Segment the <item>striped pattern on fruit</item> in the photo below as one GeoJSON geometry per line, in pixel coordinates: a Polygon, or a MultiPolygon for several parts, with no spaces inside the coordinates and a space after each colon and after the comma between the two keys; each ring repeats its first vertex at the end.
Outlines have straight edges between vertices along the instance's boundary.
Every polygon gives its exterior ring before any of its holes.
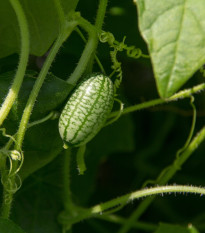
{"type": "Polygon", "coordinates": [[[62,138],[66,145],[75,147],[83,145],[90,141],[99,131],[105,123],[112,109],[114,100],[114,90],[112,81],[108,77],[100,74],[95,75],[86,80],[81,83],[71,96],[63,110],[59,120],[59,131],[62,138]]]}

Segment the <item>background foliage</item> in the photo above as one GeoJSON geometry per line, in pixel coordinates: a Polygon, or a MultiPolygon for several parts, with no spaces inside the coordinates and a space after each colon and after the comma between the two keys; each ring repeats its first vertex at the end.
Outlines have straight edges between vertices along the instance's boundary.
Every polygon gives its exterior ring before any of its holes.
{"type": "MultiPolygon", "coordinates": [[[[141,188],[145,180],[156,178],[163,168],[171,164],[175,158],[176,152],[185,142],[191,126],[192,110],[188,100],[181,100],[176,102],[158,106],[123,116],[114,124],[103,129],[95,139],[88,144],[85,157],[87,168],[85,175],[79,177],[74,152],[72,158],[71,188],[74,200],[77,204],[87,207],[141,188]]],[[[113,0],[109,2],[103,29],[112,32],[120,42],[126,34],[126,44],[138,46],[145,54],[149,50],[152,58],[158,57],[153,63],[157,85],[155,81],[150,59],[143,59],[135,60],[127,57],[124,53],[120,54],[119,59],[122,63],[123,73],[123,80],[120,91],[120,99],[128,106],[153,99],[158,97],[157,87],[161,96],[166,97],[177,91],[204,62],[203,37],[197,38],[201,43],[196,45],[198,50],[191,50],[187,44],[195,42],[196,38],[190,37],[185,29],[171,49],[179,49],[187,52],[186,58],[190,57],[189,61],[185,61],[181,54],[179,63],[189,68],[180,81],[167,91],[165,87],[170,82],[175,79],[178,74],[173,74],[169,80],[165,78],[164,83],[160,82],[161,60],[170,64],[169,50],[164,51],[161,55],[161,47],[155,47],[155,41],[150,42],[155,25],[147,29],[146,20],[146,14],[142,17],[144,2],[151,8],[154,1],[138,1],[139,7],[140,27],[144,38],[149,44],[148,49],[138,30],[137,13],[136,8],[132,0],[113,0]],[[197,65],[192,61],[198,60],[197,65]]],[[[58,132],[58,119],[32,127],[26,133],[23,149],[25,153],[25,161],[20,173],[23,183],[22,188],[16,193],[11,219],[28,233],[57,233],[62,231],[58,221],[58,214],[63,210],[62,197],[62,169],[63,163],[62,142],[58,132]]],[[[49,0],[45,1],[36,0],[30,1],[22,0],[21,2],[28,18],[31,31],[31,54],[28,66],[28,70],[18,99],[4,124],[10,134],[14,134],[31,88],[36,78],[36,74],[41,68],[47,52],[56,37],[58,25],[56,12],[49,0]]],[[[146,213],[141,217],[140,221],[152,224],[151,232],[162,233],[197,233],[197,229],[187,224],[192,223],[201,232],[205,232],[205,213],[204,209],[205,199],[193,196],[178,196],[157,197],[146,213]]],[[[73,70],[81,55],[84,44],[77,34],[73,33],[69,39],[64,44],[59,53],[41,90],[32,114],[32,120],[36,120],[46,115],[53,109],[60,111],[65,103],[70,87],[65,80],[73,70]]],[[[13,79],[15,70],[18,63],[19,37],[19,30],[14,12],[7,1],[3,0],[0,4],[0,22],[5,22],[0,24],[0,98],[2,102],[13,79]]],[[[203,143],[199,148],[169,183],[204,185],[204,152],[205,146],[203,143]]],[[[117,232],[120,226],[98,219],[89,219],[73,226],[72,233],[85,232],[93,233],[100,232],[117,232]]],[[[99,1],[88,0],[84,1],[62,1],[66,13],[74,10],[76,6],[81,15],[93,23],[99,1]]],[[[205,95],[201,93],[195,97],[195,104],[198,110],[195,133],[204,125],[204,107],[205,95]]],[[[106,70],[111,72],[110,65],[109,49],[107,45],[100,44],[97,53],[106,70]]],[[[126,206],[119,211],[119,215],[126,218],[136,209],[141,199],[126,206]]],[[[204,81],[201,72],[196,72],[193,77],[182,87],[190,87],[204,81]]],[[[193,23],[199,22],[203,23],[204,7],[201,7],[202,1],[198,1],[199,19],[191,21],[198,34],[199,26],[193,23]]],[[[170,16],[171,12],[166,10],[166,3],[163,10],[157,13],[162,16],[159,20],[175,18],[174,14],[170,16]]],[[[171,39],[172,35],[166,35],[162,37],[158,27],[154,33],[156,41],[160,37],[163,43],[167,43],[167,37],[171,39]]],[[[4,233],[12,232],[12,223],[2,220],[0,227],[5,227],[4,233]]],[[[179,18],[181,10],[185,1],[179,1],[179,18]]],[[[2,136],[0,140],[2,146],[6,141],[2,136]]],[[[14,233],[24,233],[16,227],[14,233]]],[[[129,232],[139,232],[135,228],[129,232]]],[[[189,18],[190,11],[184,16],[189,18]]]]}

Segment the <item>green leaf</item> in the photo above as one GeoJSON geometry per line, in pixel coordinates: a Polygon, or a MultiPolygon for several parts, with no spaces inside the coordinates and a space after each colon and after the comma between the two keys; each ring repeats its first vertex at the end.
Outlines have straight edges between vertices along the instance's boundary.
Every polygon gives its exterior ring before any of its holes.
{"type": "Polygon", "coordinates": [[[0,218],[0,232],[5,233],[26,233],[23,230],[12,221],[8,219],[6,219],[0,218]]]}
{"type": "MultiPolygon", "coordinates": [[[[61,151],[63,147],[63,144],[58,131],[58,119],[54,120],[49,120],[46,122],[32,127],[27,130],[23,146],[25,160],[22,168],[20,172],[21,178],[24,179],[34,172],[40,168],[44,166],[55,158],[61,151]]],[[[44,83],[41,89],[33,110],[32,115],[30,121],[39,120],[47,114],[59,107],[63,105],[62,104],[66,99],[72,87],[66,82],[58,78],[51,73],[48,74],[44,83]]],[[[28,71],[24,79],[23,84],[18,97],[10,113],[3,126],[8,134],[12,135],[16,132],[26,103],[33,86],[36,80],[37,73],[33,71],[28,71]]],[[[11,71],[0,75],[0,103],[2,102],[9,88],[14,76],[15,72],[11,71]]],[[[7,139],[0,134],[0,138],[2,143],[7,139]]]]}
{"type": "Polygon", "coordinates": [[[176,92],[194,73],[197,70],[205,63],[205,7],[204,0],[165,0],[136,0],[138,9],[139,25],[141,33],[148,45],[149,50],[153,65],[154,73],[157,84],[158,91],[161,97],[165,98],[170,96],[176,92]]]}
{"type": "Polygon", "coordinates": [[[163,223],[160,223],[160,224],[159,228],[153,233],[166,233],[164,232],[169,233],[199,233],[191,224],[186,227],[177,225],[167,224],[163,223]]]}
{"type": "Polygon", "coordinates": [[[58,223],[57,217],[60,211],[62,211],[61,194],[62,180],[59,174],[62,170],[58,167],[61,165],[56,163],[48,164],[53,166],[47,166],[40,170],[23,182],[23,186],[16,195],[15,198],[12,210],[12,218],[28,233],[62,233],[61,227],[58,223]]]}
{"type": "MultiPolygon", "coordinates": [[[[46,0],[42,1],[38,0],[23,0],[20,1],[25,12],[28,23],[30,35],[30,46],[31,48],[30,53],[37,56],[42,56],[49,48],[57,36],[59,23],[58,18],[57,11],[53,2],[54,1],[46,0]]],[[[19,27],[16,17],[15,13],[10,5],[8,0],[2,0],[0,3],[0,52],[0,58],[7,56],[10,54],[15,53],[19,51],[20,40],[19,27]]],[[[78,0],[61,0],[64,11],[66,15],[71,11],[75,10],[78,0]]]]}
{"type": "MultiPolygon", "coordinates": [[[[63,80],[58,78],[50,72],[47,76],[38,96],[32,112],[31,120],[35,119],[36,120],[41,118],[51,111],[55,109],[63,103],[66,99],[72,88],[73,87],[63,80]]],[[[17,99],[14,104],[11,111],[10,118],[16,121],[20,120],[24,109],[31,91],[36,80],[37,72],[33,71],[27,71],[26,76],[25,74],[24,80],[17,99]]],[[[10,71],[0,75],[0,104],[2,103],[9,89],[15,75],[15,71],[10,71]]]]}
{"type": "Polygon", "coordinates": [[[23,146],[24,154],[24,162],[20,172],[21,179],[23,180],[29,176],[31,174],[47,164],[53,160],[63,149],[63,143],[58,131],[58,120],[50,120],[46,122],[30,128],[27,130],[26,135],[24,141],[24,148],[23,146]]]}

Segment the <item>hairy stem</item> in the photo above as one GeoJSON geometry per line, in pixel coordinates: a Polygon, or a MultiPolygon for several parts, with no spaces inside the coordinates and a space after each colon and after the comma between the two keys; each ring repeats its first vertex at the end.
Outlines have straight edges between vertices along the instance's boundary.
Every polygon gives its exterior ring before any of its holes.
{"type": "MultiPolygon", "coordinates": [[[[98,31],[101,31],[104,20],[105,15],[106,11],[106,7],[107,7],[108,0],[100,0],[99,3],[96,19],[95,24],[95,26],[98,31]]],[[[88,70],[90,72],[92,72],[93,64],[95,56],[95,54],[94,52],[91,56],[90,61],[89,59],[88,70]]],[[[94,50],[96,50],[96,49],[98,45],[98,40],[97,35],[95,35],[96,37],[96,41],[94,50]]]]}
{"type": "MultiPolygon", "coordinates": [[[[163,185],[167,183],[176,173],[187,160],[190,156],[205,139],[205,128],[204,126],[192,140],[188,147],[184,150],[180,156],[176,158],[172,165],[167,168],[163,173],[159,175],[156,181],[157,185],[163,185]]],[[[149,198],[140,203],[137,209],[132,214],[120,230],[119,233],[124,233],[128,232],[134,221],[135,223],[146,210],[148,208],[155,198],[154,196],[153,196],[149,198]]]]}
{"type": "Polygon", "coordinates": [[[175,185],[170,185],[166,186],[162,186],[154,187],[136,191],[129,194],[124,195],[113,200],[97,205],[91,208],[90,211],[93,214],[99,214],[112,208],[118,205],[133,201],[133,200],[148,196],[159,194],[163,194],[180,193],[184,194],[185,193],[190,193],[202,195],[205,195],[205,188],[191,186],[175,185]]]}
{"type": "MultiPolygon", "coordinates": [[[[62,27],[61,31],[59,33],[58,37],[49,53],[49,54],[37,79],[32,90],[28,100],[22,116],[19,128],[17,134],[16,138],[17,144],[16,142],[15,148],[16,150],[20,150],[22,146],[23,141],[25,134],[32,110],[39,92],[42,85],[44,81],[50,67],[57,53],[60,48],[66,37],[67,36],[68,37],[77,25],[77,22],[73,21],[75,22],[70,22],[69,25],[64,24],[65,26],[66,27],[62,27]]],[[[2,211],[2,215],[4,218],[8,218],[10,214],[10,211],[13,198],[13,193],[9,193],[5,191],[6,192],[4,196],[5,197],[9,198],[9,202],[5,201],[5,198],[3,201],[2,211]]],[[[15,170],[17,167],[17,162],[13,162],[13,169],[15,170]]],[[[12,179],[11,177],[11,183],[16,181],[15,180],[15,176],[14,175],[12,179]]]]}
{"type": "Polygon", "coordinates": [[[81,17],[78,21],[80,27],[81,26],[88,33],[89,37],[87,43],[81,56],[79,62],[74,71],[71,75],[66,81],[74,86],[81,77],[90,63],[91,65],[93,60],[95,51],[98,43],[98,36],[97,34],[100,30],[102,26],[105,14],[107,4],[107,0],[100,0],[96,21],[96,25],[94,26],[88,22],[88,21],[81,17]]]}
{"type": "MultiPolygon", "coordinates": [[[[96,54],[95,55],[95,59],[98,65],[100,70],[101,70],[101,72],[105,74],[105,72],[104,68],[96,54]]],[[[79,28],[76,28],[76,31],[80,36],[85,43],[87,43],[87,41],[83,34],[79,28]]]]}
{"type": "Polygon", "coordinates": [[[64,215],[63,218],[59,218],[59,221],[64,224],[68,222],[71,226],[72,225],[90,217],[95,216],[99,214],[101,215],[112,208],[116,207],[117,206],[126,204],[133,201],[133,200],[148,196],[159,194],[163,195],[164,194],[178,193],[182,194],[186,193],[190,193],[202,195],[205,195],[205,188],[191,186],[175,185],[171,185],[167,186],[161,186],[144,189],[133,192],[122,196],[117,198],[98,205],[92,207],[79,213],[79,215],[74,216],[72,220],[71,217],[72,216],[68,216],[64,215]]]}
{"type": "MultiPolygon", "coordinates": [[[[25,108],[23,114],[20,124],[19,129],[17,133],[17,143],[19,147],[21,147],[29,119],[35,102],[41,87],[44,81],[50,67],[57,53],[61,46],[64,41],[65,36],[65,30],[62,30],[59,34],[59,35],[50,52],[45,62],[37,80],[35,83],[31,93],[28,100],[25,108]]],[[[70,24],[69,31],[69,33],[67,29],[67,33],[66,35],[69,36],[74,29],[77,24],[76,22],[70,24]]]]}
{"type": "MultiPolygon", "coordinates": [[[[127,114],[138,110],[145,109],[151,107],[153,107],[160,104],[167,103],[174,101],[177,101],[178,99],[182,99],[190,97],[193,94],[201,93],[200,92],[205,90],[205,84],[203,83],[204,84],[200,84],[192,88],[183,90],[175,94],[169,98],[165,99],[156,99],[139,104],[128,107],[123,110],[122,114],[127,114]]],[[[114,117],[119,114],[119,111],[115,111],[110,114],[109,117],[110,118],[114,117]]]]}
{"type": "Polygon", "coordinates": [[[14,81],[0,109],[0,126],[2,125],[10,110],[14,102],[18,95],[25,73],[29,55],[29,34],[27,21],[23,10],[18,0],[10,0],[10,2],[16,14],[18,22],[20,29],[21,43],[20,58],[18,68],[15,76],[14,81]]]}

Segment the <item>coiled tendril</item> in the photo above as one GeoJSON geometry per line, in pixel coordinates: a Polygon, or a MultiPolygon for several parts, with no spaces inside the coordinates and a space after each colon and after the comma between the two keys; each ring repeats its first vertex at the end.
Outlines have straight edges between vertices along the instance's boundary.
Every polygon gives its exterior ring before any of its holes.
{"type": "MultiPolygon", "coordinates": [[[[20,188],[22,183],[21,180],[20,176],[17,174],[21,168],[22,167],[24,158],[23,153],[21,149],[17,150],[11,150],[7,149],[9,148],[11,144],[8,143],[9,146],[6,146],[1,149],[0,150],[1,161],[5,161],[5,165],[1,167],[1,182],[8,194],[5,198],[4,200],[8,205],[10,202],[10,195],[9,194],[14,193],[20,188]],[[13,161],[19,161],[20,163],[17,168],[13,169],[13,161]],[[6,169],[6,156],[9,160],[10,166],[9,165],[9,170],[6,169]]],[[[14,137],[6,133],[6,129],[5,128],[1,128],[0,131],[2,131],[2,135],[5,137],[11,138],[10,139],[10,141],[15,143],[17,146],[17,143],[14,137]]]]}
{"type": "Polygon", "coordinates": [[[149,58],[149,56],[142,53],[141,49],[137,48],[134,47],[136,46],[127,46],[125,43],[125,41],[126,37],[124,37],[122,42],[118,42],[115,38],[113,34],[109,32],[102,31],[99,35],[99,40],[103,43],[108,43],[111,48],[113,48],[113,49],[110,53],[112,64],[111,69],[112,67],[113,71],[110,76],[110,77],[115,73],[117,73],[117,77],[115,81],[114,82],[114,90],[116,94],[116,89],[118,89],[121,83],[122,79],[122,73],[121,62],[118,61],[117,57],[117,53],[122,51],[125,50],[128,57],[130,57],[136,59],[141,58],[139,57],[149,58]]]}

